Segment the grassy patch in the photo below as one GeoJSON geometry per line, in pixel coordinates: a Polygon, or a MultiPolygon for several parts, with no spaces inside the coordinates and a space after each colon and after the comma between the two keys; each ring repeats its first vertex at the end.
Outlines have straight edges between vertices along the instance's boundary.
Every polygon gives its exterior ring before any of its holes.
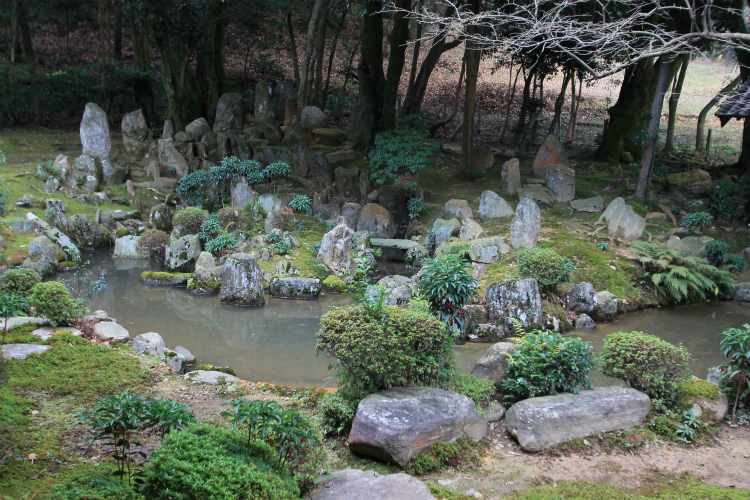
{"type": "Polygon", "coordinates": [[[477,467],[480,463],[482,453],[484,449],[482,445],[468,437],[462,436],[455,441],[450,443],[442,442],[437,443],[416,455],[406,467],[406,471],[411,474],[421,475],[433,472],[445,470],[449,468],[466,468],[477,467]]]}
{"type": "Polygon", "coordinates": [[[444,488],[437,485],[433,483],[426,483],[432,494],[436,499],[447,500],[469,500],[472,498],[464,494],[448,488],[444,488]]]}

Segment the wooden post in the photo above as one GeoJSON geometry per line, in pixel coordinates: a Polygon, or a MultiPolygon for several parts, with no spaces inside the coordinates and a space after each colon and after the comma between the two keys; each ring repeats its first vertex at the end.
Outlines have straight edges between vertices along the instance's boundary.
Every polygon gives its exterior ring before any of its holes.
{"type": "Polygon", "coordinates": [[[712,140],[712,129],[709,129],[708,132],[706,142],[706,146],[705,153],[706,151],[706,156],[710,155],[710,152],[712,140]]]}

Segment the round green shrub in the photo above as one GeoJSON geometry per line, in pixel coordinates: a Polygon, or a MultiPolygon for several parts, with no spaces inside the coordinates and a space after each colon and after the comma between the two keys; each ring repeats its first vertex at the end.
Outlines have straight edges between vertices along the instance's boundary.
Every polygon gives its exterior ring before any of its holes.
{"type": "Polygon", "coordinates": [[[49,496],[49,500],[135,500],[139,498],[136,494],[121,478],[117,477],[105,476],[96,472],[86,472],[74,476],[62,483],[55,486],[49,496]]]}
{"type": "Polygon", "coordinates": [[[457,374],[454,380],[449,384],[447,388],[452,391],[466,396],[473,400],[477,406],[484,407],[492,403],[496,390],[493,382],[489,380],[479,378],[471,374],[457,374]]]}
{"type": "Polygon", "coordinates": [[[142,493],[151,500],[233,500],[237,499],[296,500],[300,497],[300,491],[295,483],[284,470],[280,470],[271,465],[277,462],[277,452],[264,443],[256,441],[248,442],[247,437],[234,431],[205,424],[196,424],[186,429],[170,433],[153,453],[151,467],[147,469],[142,493]]]}
{"type": "Polygon", "coordinates": [[[557,394],[561,392],[569,392],[578,393],[583,389],[594,387],[588,378],[588,374],[596,365],[592,344],[577,338],[563,338],[560,334],[546,331],[541,331],[534,333],[526,334],[509,360],[508,370],[502,386],[506,401],[515,402],[533,397],[557,394]]]}
{"type": "Polygon", "coordinates": [[[142,252],[155,256],[163,258],[166,250],[166,246],[169,241],[169,235],[164,231],[156,229],[148,229],[142,233],[137,244],[137,249],[142,252]]]}
{"type": "Polygon", "coordinates": [[[173,222],[174,227],[178,230],[179,234],[183,236],[194,234],[199,234],[203,223],[207,219],[207,215],[202,209],[195,207],[188,207],[179,211],[174,215],[173,222]]]}
{"type": "Polygon", "coordinates": [[[355,416],[358,402],[347,398],[340,392],[336,392],[328,395],[320,401],[318,408],[318,414],[320,418],[323,429],[327,434],[334,434],[339,435],[347,429],[351,424],[355,416]]]}
{"type": "Polygon", "coordinates": [[[449,381],[453,374],[453,336],[445,325],[432,316],[412,310],[389,306],[385,306],[379,318],[371,317],[363,305],[354,305],[330,310],[321,317],[320,328],[317,334],[317,352],[323,351],[338,359],[341,390],[364,396],[371,393],[397,386],[433,386],[449,381]]]}
{"type": "Polygon", "coordinates": [[[323,280],[322,285],[324,290],[329,292],[340,293],[346,289],[346,284],[343,279],[335,275],[329,275],[323,280]]]}
{"type": "Polygon", "coordinates": [[[233,231],[241,228],[240,227],[242,216],[242,212],[238,209],[230,207],[225,207],[217,212],[217,219],[222,228],[228,231],[233,231]]]}
{"type": "Polygon", "coordinates": [[[624,380],[628,386],[643,392],[651,397],[657,407],[661,404],[667,406],[673,405],[678,394],[678,384],[687,380],[690,376],[689,353],[684,347],[671,344],[656,337],[642,332],[635,331],[630,333],[620,332],[614,333],[606,337],[601,355],[601,367],[603,375],[624,380]]]}
{"type": "Polygon", "coordinates": [[[537,280],[541,292],[545,293],[555,291],[560,284],[567,282],[569,278],[563,257],[558,254],[555,250],[542,248],[531,248],[529,249],[521,249],[516,254],[516,259],[518,267],[518,275],[522,278],[533,278],[537,280]]]}
{"type": "Polygon", "coordinates": [[[38,313],[48,318],[53,326],[68,324],[72,323],[86,312],[85,302],[71,299],[64,284],[60,282],[53,281],[39,283],[33,289],[30,297],[30,301],[38,313]]]}
{"type": "Polygon", "coordinates": [[[20,295],[26,296],[33,289],[35,285],[41,282],[41,277],[36,270],[29,268],[17,268],[6,271],[0,278],[0,291],[5,294],[20,295]]]}

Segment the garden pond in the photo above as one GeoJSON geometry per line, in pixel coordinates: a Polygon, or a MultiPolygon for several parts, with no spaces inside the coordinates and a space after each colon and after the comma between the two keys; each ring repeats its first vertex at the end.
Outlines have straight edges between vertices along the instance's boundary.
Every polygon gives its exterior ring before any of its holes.
{"type": "MultiPolygon", "coordinates": [[[[327,368],[335,359],[314,353],[320,316],[331,308],[352,303],[352,299],[344,295],[322,295],[320,300],[290,300],[267,298],[266,307],[248,308],[221,305],[217,296],[197,296],[178,288],[144,285],[139,278],[144,270],[161,270],[153,261],[111,260],[111,248],[85,254],[91,262],[87,269],[94,279],[103,271],[108,285],[88,302],[91,310],[104,309],[130,332],[132,337],[151,331],[160,333],[169,347],[184,346],[194,353],[200,363],[233,367],[242,379],[287,385],[316,387],[336,384],[329,379],[334,373],[327,368]]],[[[583,329],[566,333],[592,342],[598,353],[605,337],[612,332],[639,330],[656,335],[674,344],[682,342],[693,356],[692,369],[695,376],[705,378],[708,368],[724,360],[719,352],[720,333],[728,328],[750,323],[750,306],[734,302],[714,302],[644,311],[623,316],[609,324],[600,324],[593,330],[583,329]]],[[[458,365],[462,372],[468,373],[490,345],[485,343],[468,343],[454,348],[458,365]]],[[[595,383],[607,383],[605,378],[596,372],[592,377],[595,383]]],[[[62,274],[63,279],[72,284],[75,276],[62,274]]]]}

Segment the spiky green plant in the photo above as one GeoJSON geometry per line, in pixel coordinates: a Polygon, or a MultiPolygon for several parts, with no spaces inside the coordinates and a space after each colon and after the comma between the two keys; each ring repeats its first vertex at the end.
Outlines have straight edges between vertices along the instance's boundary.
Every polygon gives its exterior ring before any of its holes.
{"type": "Polygon", "coordinates": [[[727,290],[733,285],[733,281],[728,271],[711,265],[705,258],[685,255],[673,250],[662,244],[640,241],[632,245],[631,249],[639,254],[639,259],[651,281],[659,293],[677,303],[698,300],[706,300],[711,297],[715,297],[722,289],[727,290]]]}

